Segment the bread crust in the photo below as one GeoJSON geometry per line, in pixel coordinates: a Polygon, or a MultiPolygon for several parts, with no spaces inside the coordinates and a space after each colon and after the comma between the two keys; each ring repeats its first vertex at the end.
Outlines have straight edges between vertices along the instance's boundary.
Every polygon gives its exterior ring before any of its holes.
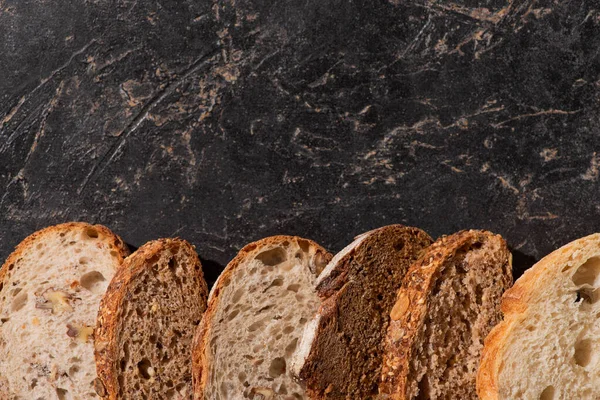
{"type": "Polygon", "coordinates": [[[93,228],[102,233],[114,246],[117,251],[121,262],[130,254],[128,247],[120,237],[112,232],[109,228],[98,224],[94,225],[83,222],[67,222],[42,229],[35,232],[30,235],[17,245],[14,251],[9,256],[0,269],[0,282],[4,283],[5,276],[7,270],[6,266],[13,264],[16,260],[20,258],[27,248],[34,242],[42,238],[46,235],[55,232],[68,231],[72,229],[78,229],[93,228]]]}
{"type": "Polygon", "coordinates": [[[502,299],[501,310],[504,315],[503,321],[494,327],[486,338],[477,378],[477,394],[481,400],[499,400],[499,383],[498,378],[503,356],[510,338],[514,330],[527,316],[528,306],[536,292],[536,288],[543,285],[558,273],[557,268],[561,268],[567,264],[582,264],[584,255],[580,250],[595,241],[595,246],[600,246],[600,234],[596,233],[576,240],[565,245],[546,256],[529,269],[515,282],[514,286],[505,292],[502,299]]]}
{"type": "MultiPolygon", "coordinates": [[[[213,323],[213,319],[219,306],[219,300],[220,292],[226,282],[230,280],[237,269],[241,265],[249,258],[258,253],[262,248],[267,247],[275,246],[286,241],[299,240],[304,240],[317,249],[315,257],[320,253],[323,258],[323,267],[333,256],[314,241],[294,236],[279,235],[261,239],[255,242],[250,243],[243,247],[232,261],[228,264],[215,283],[209,294],[208,305],[201,322],[196,330],[192,347],[192,370],[194,393],[194,399],[199,400],[204,400],[208,377],[207,371],[209,366],[212,361],[209,357],[206,350],[209,346],[209,340],[213,323]]],[[[316,271],[312,271],[317,277],[323,269],[322,268],[316,271]]]]}
{"type": "MultiPolygon", "coordinates": [[[[110,283],[100,305],[95,333],[95,355],[98,378],[94,384],[97,393],[103,400],[117,400],[119,390],[116,366],[119,356],[118,326],[120,325],[120,311],[124,302],[128,300],[129,288],[134,280],[147,266],[147,262],[168,248],[175,246],[187,246],[192,255],[196,255],[195,262],[200,265],[199,259],[193,246],[186,241],[178,238],[156,240],[146,243],[130,256],[126,258],[110,283]]],[[[205,305],[208,291],[203,275],[202,268],[195,269],[200,275],[203,286],[201,295],[202,301],[205,305]]]]}
{"type": "MultiPolygon", "coordinates": [[[[15,263],[31,245],[38,241],[43,239],[46,235],[59,232],[67,232],[75,229],[82,230],[90,228],[95,229],[103,238],[106,242],[110,243],[117,252],[117,256],[118,264],[121,264],[125,258],[130,254],[128,247],[120,237],[112,232],[109,228],[98,224],[94,225],[84,222],[68,222],[56,225],[50,226],[35,232],[30,235],[17,245],[15,249],[9,256],[0,269],[0,288],[4,285],[6,276],[9,266],[15,263]]],[[[11,398],[12,394],[10,393],[7,382],[0,377],[0,395],[4,398],[11,398]]]]}
{"type": "MultiPolygon", "coordinates": [[[[386,351],[380,387],[380,393],[390,399],[399,400],[404,400],[408,398],[410,363],[414,350],[415,341],[417,334],[423,327],[429,308],[429,296],[436,283],[443,265],[462,249],[491,236],[500,237],[506,249],[505,241],[499,236],[487,231],[465,230],[449,236],[442,237],[429,247],[423,256],[413,264],[405,277],[401,288],[398,292],[397,302],[392,310],[391,317],[392,321],[389,328],[386,343],[386,351]],[[392,344],[392,337],[396,343],[392,344]]],[[[505,287],[510,287],[512,280],[510,253],[507,249],[507,264],[503,266],[505,279],[505,287]]]]}

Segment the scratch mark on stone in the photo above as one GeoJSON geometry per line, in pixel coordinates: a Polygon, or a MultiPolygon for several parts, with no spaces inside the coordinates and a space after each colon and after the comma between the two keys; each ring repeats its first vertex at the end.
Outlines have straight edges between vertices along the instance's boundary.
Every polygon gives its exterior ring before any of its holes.
{"type": "Polygon", "coordinates": [[[165,98],[171,94],[185,81],[191,76],[209,63],[214,55],[221,51],[220,46],[206,53],[194,60],[190,66],[178,77],[167,84],[160,90],[143,106],[129,123],[118,136],[119,138],[92,167],[78,188],[77,193],[81,194],[88,184],[97,174],[101,174],[107,166],[113,162],[124,146],[130,135],[137,130],[142,123],[147,119],[152,109],[162,102],[165,98]]]}
{"type": "Polygon", "coordinates": [[[463,173],[464,171],[450,164],[451,160],[445,160],[441,163],[444,165],[450,168],[453,172],[458,173],[463,173]]]}
{"type": "Polygon", "coordinates": [[[553,160],[557,158],[557,153],[558,153],[557,149],[551,148],[544,148],[539,154],[544,160],[546,162],[553,160]]]}
{"type": "Polygon", "coordinates": [[[18,112],[20,108],[23,104],[25,102],[26,98],[25,96],[22,96],[18,102],[6,115],[0,122],[0,126],[1,126],[10,121],[14,115],[18,112]]]}
{"type": "Polygon", "coordinates": [[[586,170],[585,174],[581,175],[582,180],[592,181],[596,181],[598,179],[599,171],[599,160],[596,152],[594,152],[591,159],[589,168],[586,170]]]}
{"type": "Polygon", "coordinates": [[[572,115],[581,112],[581,109],[572,111],[569,111],[557,109],[550,109],[548,110],[543,110],[538,112],[526,114],[519,115],[500,122],[491,124],[492,127],[497,128],[502,128],[506,124],[513,121],[522,119],[542,116],[549,115],[572,115]]]}
{"type": "Polygon", "coordinates": [[[409,43],[402,53],[401,57],[395,60],[391,65],[398,61],[400,59],[404,58],[408,52],[413,50],[414,46],[418,43],[421,38],[426,30],[431,24],[432,19],[431,18],[431,14],[429,14],[426,22],[421,29],[417,34],[413,40],[409,43]]]}
{"type": "Polygon", "coordinates": [[[525,214],[524,219],[531,220],[551,220],[559,218],[559,216],[550,212],[545,213],[547,214],[537,215],[531,215],[533,216],[526,215],[525,214]]]}
{"type": "Polygon", "coordinates": [[[510,180],[501,176],[497,176],[497,178],[500,182],[504,188],[511,190],[514,194],[519,194],[519,190],[512,184],[511,184],[510,180]]]}
{"type": "MultiPolygon", "coordinates": [[[[96,38],[92,40],[78,50],[71,54],[68,60],[59,67],[51,72],[46,78],[42,78],[39,84],[28,93],[21,98],[15,107],[14,106],[5,117],[1,120],[0,126],[1,126],[10,121],[16,114],[24,103],[28,101],[38,90],[42,88],[58,74],[69,66],[77,56],[85,52],[90,46],[96,42],[96,38]]],[[[3,145],[0,152],[3,152],[9,144],[20,135],[17,127],[15,130],[16,135],[12,135],[3,145]]]]}
{"type": "Polygon", "coordinates": [[[61,81],[53,97],[49,102],[47,107],[43,110],[41,119],[40,126],[35,135],[31,146],[29,151],[25,158],[23,166],[21,172],[25,168],[32,154],[34,153],[41,138],[45,133],[45,129],[48,116],[55,108],[58,102],[59,97],[62,95],[64,88],[64,81],[61,81]]]}

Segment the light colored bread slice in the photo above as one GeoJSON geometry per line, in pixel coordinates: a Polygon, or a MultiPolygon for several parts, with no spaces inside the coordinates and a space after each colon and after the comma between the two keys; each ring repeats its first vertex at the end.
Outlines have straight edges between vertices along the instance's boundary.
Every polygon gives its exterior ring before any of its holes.
{"type": "Polygon", "coordinates": [[[97,398],[93,385],[96,375],[94,358],[93,335],[100,300],[116,270],[128,252],[122,240],[103,226],[83,223],[66,223],[41,230],[26,238],[9,257],[0,271],[0,399],[38,400],[65,400],[97,398]]]}
{"type": "Polygon", "coordinates": [[[386,339],[386,350],[380,388],[381,397],[402,400],[423,399],[438,400],[445,399],[476,400],[476,375],[484,339],[491,329],[501,319],[500,302],[502,294],[512,284],[511,255],[504,240],[500,236],[484,231],[464,231],[437,240],[412,267],[406,276],[390,314],[391,321],[386,339]]]}
{"type": "Polygon", "coordinates": [[[366,399],[376,395],[381,372],[384,339],[389,323],[389,313],[395,301],[396,293],[409,267],[431,243],[431,238],[420,229],[396,225],[391,225],[363,234],[334,257],[318,280],[317,291],[323,302],[316,316],[307,327],[292,364],[292,372],[305,383],[307,392],[312,399],[366,399]]]}
{"type": "Polygon", "coordinates": [[[126,259],[111,282],[101,303],[96,331],[95,347],[98,376],[97,391],[102,398],[110,400],[125,399],[192,399],[191,353],[193,336],[205,310],[208,291],[199,259],[192,245],[181,239],[161,239],[147,243],[126,259]]]}
{"type": "Polygon", "coordinates": [[[289,363],[305,324],[310,320],[317,310],[319,301],[314,288],[315,279],[332,257],[322,247],[309,240],[288,236],[274,236],[246,245],[228,265],[211,290],[208,308],[194,340],[193,362],[195,398],[205,400],[270,399],[306,399],[304,391],[288,374],[289,363]]]}
{"type": "Polygon", "coordinates": [[[509,399],[513,400],[600,399],[600,289],[600,234],[595,234],[572,242],[546,256],[519,278],[513,287],[504,294],[502,302],[503,322],[496,326],[486,339],[482,360],[477,379],[477,391],[482,400],[509,399]]]}

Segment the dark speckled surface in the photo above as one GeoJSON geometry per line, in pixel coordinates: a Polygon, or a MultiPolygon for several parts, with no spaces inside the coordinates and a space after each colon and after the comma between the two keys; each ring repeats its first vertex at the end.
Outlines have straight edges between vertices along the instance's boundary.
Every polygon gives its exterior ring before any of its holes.
{"type": "Polygon", "coordinates": [[[437,236],[465,228],[487,228],[505,236],[515,251],[517,272],[564,243],[600,229],[600,135],[600,6],[594,1],[338,1],[88,1],[58,0],[53,2],[0,0],[0,258],[4,259],[22,238],[41,227],[73,219],[106,224],[135,247],[153,238],[176,235],[195,243],[212,279],[245,243],[278,233],[308,236],[336,252],[360,232],[392,222],[416,225],[437,236]]]}

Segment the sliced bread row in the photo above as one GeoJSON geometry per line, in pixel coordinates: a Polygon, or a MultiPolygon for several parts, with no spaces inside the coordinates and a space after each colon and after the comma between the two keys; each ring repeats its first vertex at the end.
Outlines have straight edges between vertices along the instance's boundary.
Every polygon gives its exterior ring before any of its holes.
{"type": "Polygon", "coordinates": [[[181,239],[166,239],[150,242],[128,257],[128,249],[121,239],[103,226],[83,223],[66,223],[36,232],[19,245],[0,270],[0,400],[17,400],[140,399],[192,399],[191,340],[206,306],[207,289],[199,259],[193,247],[181,239]]]}
{"type": "Polygon", "coordinates": [[[512,281],[510,253],[502,237],[483,231],[465,231],[439,240],[432,245],[432,239],[420,229],[393,225],[362,234],[324,266],[331,257],[319,246],[304,239],[289,237],[270,238],[246,246],[227,267],[211,291],[208,308],[194,339],[193,364],[195,400],[249,399],[476,399],[475,378],[484,338],[500,317],[499,298],[512,281]]]}
{"type": "MultiPolygon", "coordinates": [[[[192,245],[180,239],[163,239],[147,243],[130,256],[124,242],[105,227],[73,222],[39,231],[22,242],[0,270],[0,399],[191,399],[441,399],[445,398],[476,399],[475,378],[484,337],[500,319],[499,298],[512,281],[510,254],[502,237],[483,231],[464,231],[435,241],[419,229],[394,224],[363,234],[334,257],[314,242],[293,236],[275,236],[247,245],[225,269],[208,295],[200,262],[192,245]]],[[[595,297],[582,289],[582,297],[595,297]]]]}

